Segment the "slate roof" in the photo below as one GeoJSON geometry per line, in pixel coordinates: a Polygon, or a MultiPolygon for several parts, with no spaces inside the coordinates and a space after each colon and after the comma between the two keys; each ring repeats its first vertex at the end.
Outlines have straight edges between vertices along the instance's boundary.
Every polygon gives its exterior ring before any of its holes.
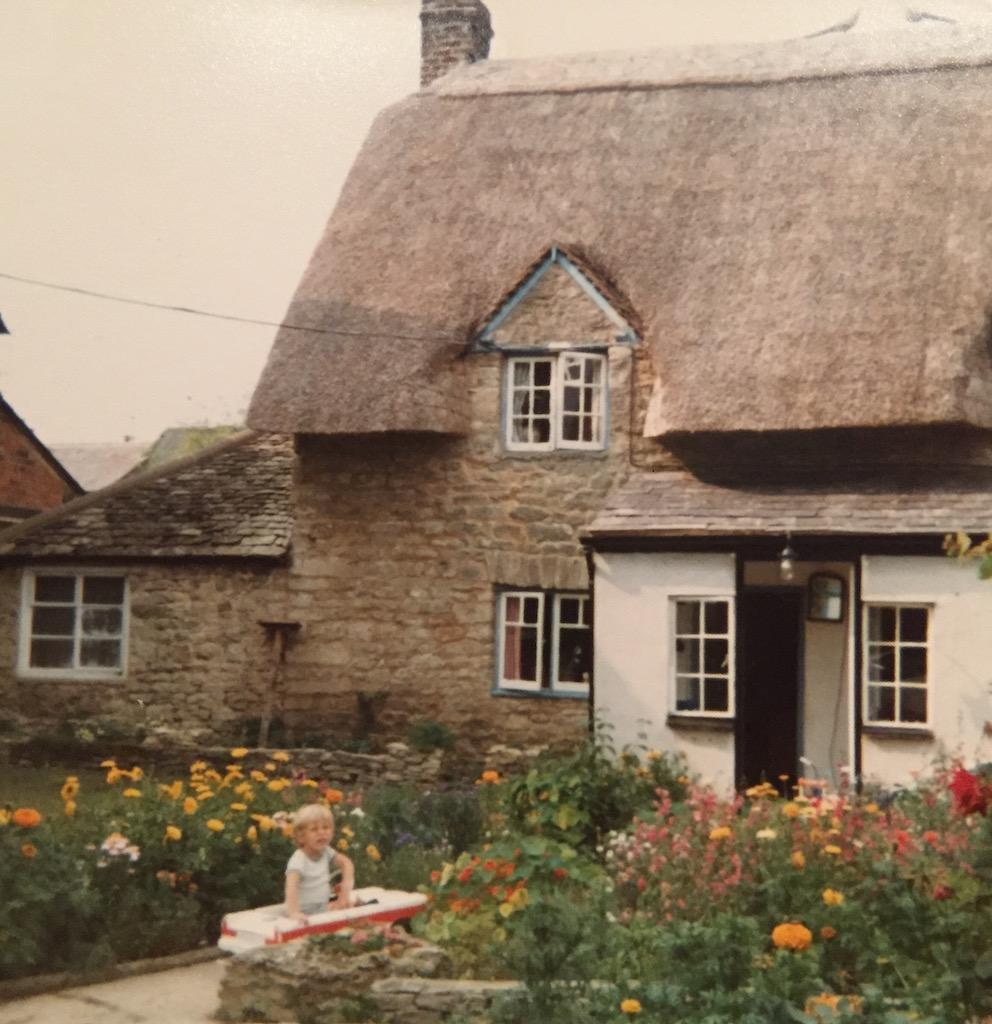
{"type": "Polygon", "coordinates": [[[557,239],[573,244],[622,292],[639,318],[657,377],[645,434],[967,424],[992,429],[992,363],[990,319],[992,240],[992,28],[931,23],[878,34],[835,33],[811,39],[512,61],[481,61],[454,71],[379,115],[345,183],[340,199],[295,294],[251,403],[247,423],[257,429],[326,434],[407,431],[466,432],[470,421],[458,358],[471,334],[534,258],[557,239]]]}
{"type": "Polygon", "coordinates": [[[935,467],[929,484],[892,477],[881,480],[876,475],[838,485],[748,483],[720,484],[704,482],[686,472],[643,473],[633,477],[612,494],[585,533],[590,536],[676,536],[794,534],[933,534],[940,535],[960,529],[970,533],[985,533],[992,529],[992,468],[976,468],[943,478],[935,467]]]}
{"type": "Polygon", "coordinates": [[[294,457],[291,437],[244,431],[196,454],[128,478],[0,533],[0,559],[8,561],[114,559],[283,559],[289,551],[293,522],[291,487],[294,457]]]}

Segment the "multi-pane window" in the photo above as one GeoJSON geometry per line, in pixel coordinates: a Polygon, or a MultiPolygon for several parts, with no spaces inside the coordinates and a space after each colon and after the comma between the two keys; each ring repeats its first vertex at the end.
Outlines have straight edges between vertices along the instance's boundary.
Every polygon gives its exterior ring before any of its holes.
{"type": "Polygon", "coordinates": [[[929,647],[930,607],[918,605],[879,605],[865,607],[864,691],[865,695],[865,721],[870,724],[920,725],[928,722],[929,647]]]}
{"type": "Polygon", "coordinates": [[[554,355],[510,358],[507,363],[506,445],[510,450],[602,449],[604,445],[606,359],[602,354],[566,352],[554,355]]]}
{"type": "Polygon", "coordinates": [[[587,694],[592,660],[590,606],[588,595],[580,593],[561,593],[536,590],[504,591],[498,595],[498,687],[502,689],[587,694]]]}
{"type": "Polygon", "coordinates": [[[20,671],[56,676],[61,675],[97,676],[120,675],[124,668],[126,624],[126,580],[120,575],[55,572],[51,573],[28,573],[24,580],[20,671]]]}
{"type": "Polygon", "coordinates": [[[719,716],[733,715],[733,642],[731,604],[728,598],[678,598],[673,601],[673,636],[674,646],[675,712],[719,716]]]}

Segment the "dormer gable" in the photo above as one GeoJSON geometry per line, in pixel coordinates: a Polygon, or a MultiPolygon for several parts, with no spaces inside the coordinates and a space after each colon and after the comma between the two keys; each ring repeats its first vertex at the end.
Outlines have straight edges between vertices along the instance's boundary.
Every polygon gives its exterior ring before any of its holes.
{"type": "Polygon", "coordinates": [[[555,244],[543,253],[503,297],[475,331],[473,350],[555,348],[637,342],[641,336],[630,304],[612,282],[575,249],[555,244]]]}

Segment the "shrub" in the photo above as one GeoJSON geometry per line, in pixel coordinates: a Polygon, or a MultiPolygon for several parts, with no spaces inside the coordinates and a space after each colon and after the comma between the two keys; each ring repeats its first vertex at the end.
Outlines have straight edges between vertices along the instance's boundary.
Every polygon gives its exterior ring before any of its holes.
{"type": "Polygon", "coordinates": [[[450,729],[442,723],[432,720],[424,720],[413,724],[410,728],[408,734],[408,741],[411,747],[420,752],[427,753],[435,749],[448,750],[454,746],[454,736],[450,729]]]}

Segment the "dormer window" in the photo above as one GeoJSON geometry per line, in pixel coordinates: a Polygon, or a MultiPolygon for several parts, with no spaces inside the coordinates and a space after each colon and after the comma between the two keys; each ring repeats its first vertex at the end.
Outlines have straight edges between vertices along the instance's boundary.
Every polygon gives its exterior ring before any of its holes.
{"type": "Polygon", "coordinates": [[[507,449],[517,451],[548,451],[558,449],[601,450],[605,443],[605,428],[607,364],[604,354],[566,351],[547,355],[509,356],[506,361],[505,388],[505,441],[507,449]]]}

